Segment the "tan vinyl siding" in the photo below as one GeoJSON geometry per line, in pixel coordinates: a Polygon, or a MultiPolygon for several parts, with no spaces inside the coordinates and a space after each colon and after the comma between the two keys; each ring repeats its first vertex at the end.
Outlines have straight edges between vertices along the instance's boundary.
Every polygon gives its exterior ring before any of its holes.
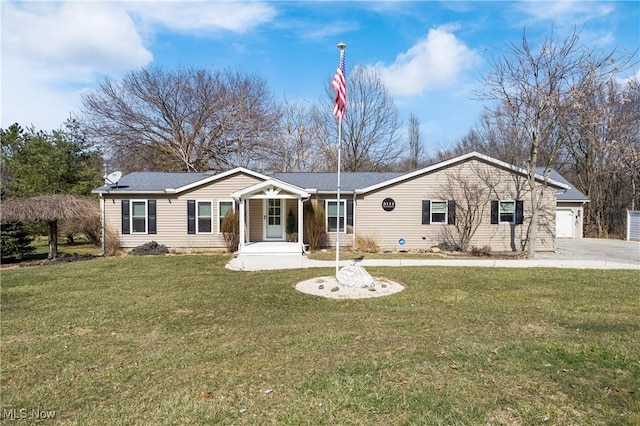
{"type": "Polygon", "coordinates": [[[123,248],[131,248],[151,241],[155,241],[168,247],[180,249],[217,248],[224,249],[225,245],[222,235],[218,233],[218,201],[232,201],[231,194],[239,189],[252,185],[260,181],[256,178],[239,173],[177,195],[134,195],[120,194],[114,195],[105,193],[105,225],[119,233],[120,243],[123,248]],[[145,200],[156,199],[157,234],[122,234],[121,215],[121,203],[122,199],[133,200],[145,200]],[[212,201],[213,227],[213,234],[187,234],[187,200],[212,201]]]}
{"type": "MultiPolygon", "coordinates": [[[[350,248],[354,246],[355,236],[353,233],[353,228],[347,226],[347,233],[341,233],[339,237],[340,247],[350,248]]],[[[325,225],[326,223],[326,206],[325,201],[330,200],[334,201],[337,199],[335,195],[329,195],[323,194],[316,197],[317,200],[322,203],[323,209],[325,209],[325,225]]],[[[328,247],[336,247],[336,232],[330,232],[332,233],[327,232],[326,243],[328,247]]],[[[341,194],[341,201],[349,199],[353,199],[353,194],[341,194]]],[[[357,220],[354,213],[354,222],[357,220]]]]}
{"type": "Polygon", "coordinates": [[[249,205],[249,225],[250,229],[249,236],[249,242],[258,242],[263,240],[264,208],[264,199],[248,199],[249,205]]]}
{"type": "MultiPolygon", "coordinates": [[[[383,188],[358,198],[356,208],[356,234],[373,238],[383,250],[416,249],[426,249],[442,242],[443,227],[453,227],[453,225],[438,224],[422,225],[422,200],[447,200],[442,188],[447,184],[449,173],[457,173],[470,179],[478,179],[476,170],[489,173],[495,185],[496,195],[491,199],[514,200],[520,199],[524,201],[524,225],[501,224],[492,226],[490,214],[490,202],[484,209],[481,224],[471,242],[471,246],[479,246],[490,245],[494,251],[521,250],[531,213],[529,195],[525,178],[517,176],[511,171],[504,170],[477,160],[462,163],[383,188]],[[392,198],[395,202],[395,209],[389,212],[382,209],[382,201],[386,198],[392,198]],[[402,239],[406,242],[403,246],[398,242],[402,239]]],[[[553,239],[555,223],[555,194],[553,190],[546,190],[544,196],[543,205],[548,206],[541,214],[537,250],[546,251],[555,249],[553,239]]]]}

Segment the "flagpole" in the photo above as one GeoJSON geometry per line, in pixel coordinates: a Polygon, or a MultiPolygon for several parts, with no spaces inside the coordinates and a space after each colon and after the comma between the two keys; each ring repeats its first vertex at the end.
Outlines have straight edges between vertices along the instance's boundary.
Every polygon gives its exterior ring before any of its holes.
{"type": "MultiPolygon", "coordinates": [[[[340,212],[340,207],[341,171],[341,144],[342,122],[342,115],[338,120],[338,141],[337,145],[338,149],[337,162],[337,216],[336,239],[336,259],[335,272],[337,278],[339,269],[340,237],[340,221],[341,217],[340,212]]],[[[341,42],[336,45],[340,51],[341,67],[344,63],[344,51],[346,47],[345,43],[341,42]]],[[[342,77],[346,79],[345,75],[342,77]]],[[[346,216],[346,211],[344,213],[346,216]]]]}
{"type": "Polygon", "coordinates": [[[336,264],[335,268],[337,277],[339,269],[339,263],[340,241],[340,199],[341,177],[341,138],[342,120],[339,120],[338,125],[338,141],[337,170],[337,218],[336,247],[336,264]]]}

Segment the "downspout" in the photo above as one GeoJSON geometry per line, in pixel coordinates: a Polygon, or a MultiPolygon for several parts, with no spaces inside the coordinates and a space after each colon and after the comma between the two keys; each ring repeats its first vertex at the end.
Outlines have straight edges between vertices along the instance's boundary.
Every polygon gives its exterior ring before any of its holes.
{"type": "MultiPolygon", "coordinates": [[[[356,193],[354,190],[353,195],[352,218],[352,248],[356,249],[356,193]]],[[[346,211],[345,214],[347,213],[346,211]]]]}
{"type": "Polygon", "coordinates": [[[106,243],[105,238],[106,240],[105,219],[105,201],[101,192],[100,195],[100,201],[101,223],[101,252],[97,255],[103,257],[105,254],[106,247],[106,243]]]}

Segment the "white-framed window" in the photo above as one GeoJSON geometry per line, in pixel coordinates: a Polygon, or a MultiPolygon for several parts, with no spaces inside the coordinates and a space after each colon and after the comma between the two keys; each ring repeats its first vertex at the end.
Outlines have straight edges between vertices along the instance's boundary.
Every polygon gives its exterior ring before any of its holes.
{"type": "Polygon", "coordinates": [[[430,213],[431,215],[430,219],[430,223],[434,224],[437,223],[447,224],[448,205],[448,201],[431,201],[430,213]]]}
{"type": "Polygon", "coordinates": [[[218,233],[221,233],[222,226],[222,222],[224,218],[227,213],[234,210],[235,203],[231,200],[218,200],[218,233]]]}
{"type": "Polygon", "coordinates": [[[516,204],[514,200],[508,200],[504,201],[500,200],[499,203],[499,223],[507,223],[511,224],[515,223],[515,218],[516,204]]]}
{"type": "Polygon", "coordinates": [[[212,201],[196,201],[196,233],[200,234],[205,233],[213,233],[213,205],[212,201]]]}
{"type": "Polygon", "coordinates": [[[326,226],[327,232],[337,232],[339,225],[339,232],[344,233],[346,232],[346,200],[340,200],[340,208],[338,212],[338,200],[326,200],[326,226]]]}
{"type": "Polygon", "coordinates": [[[131,234],[138,233],[147,233],[147,225],[148,221],[147,214],[148,211],[147,206],[147,200],[132,200],[131,203],[131,234]]]}

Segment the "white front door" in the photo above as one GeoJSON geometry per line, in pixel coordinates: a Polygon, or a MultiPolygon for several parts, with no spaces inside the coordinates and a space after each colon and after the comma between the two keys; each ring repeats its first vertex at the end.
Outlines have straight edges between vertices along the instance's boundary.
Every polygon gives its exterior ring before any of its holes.
{"type": "Polygon", "coordinates": [[[265,199],[265,239],[282,240],[284,239],[284,210],[281,199],[265,199]]]}

